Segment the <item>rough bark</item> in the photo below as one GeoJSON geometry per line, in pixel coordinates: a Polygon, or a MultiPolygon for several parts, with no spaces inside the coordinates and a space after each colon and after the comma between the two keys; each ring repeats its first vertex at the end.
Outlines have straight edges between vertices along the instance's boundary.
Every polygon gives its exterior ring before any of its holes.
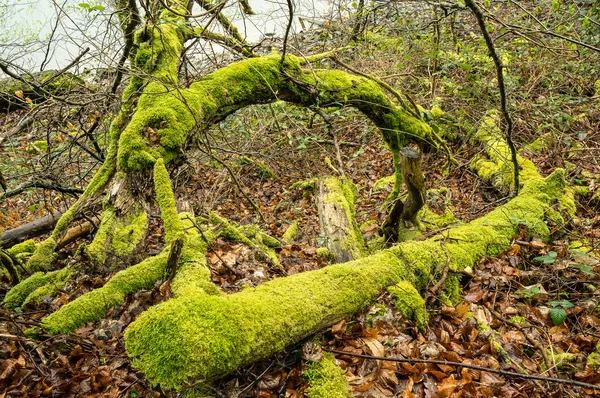
{"type": "Polygon", "coordinates": [[[365,248],[363,237],[354,218],[354,203],[356,199],[356,188],[351,181],[338,179],[333,177],[320,178],[317,184],[316,198],[321,234],[325,239],[325,245],[329,252],[335,255],[335,262],[340,263],[351,261],[363,257],[365,248]]]}
{"type": "Polygon", "coordinates": [[[416,218],[417,214],[424,204],[424,194],[425,192],[424,179],[421,166],[421,155],[417,150],[406,147],[400,150],[399,155],[399,163],[402,174],[403,180],[407,188],[407,197],[403,203],[398,197],[393,202],[389,213],[381,228],[382,235],[388,243],[402,241],[405,234],[403,232],[408,229],[416,227],[418,223],[416,218]]]}
{"type": "Polygon", "coordinates": [[[0,246],[5,249],[13,246],[16,244],[26,240],[43,234],[51,231],[62,213],[57,211],[44,217],[25,224],[19,227],[5,231],[0,236],[0,246]]]}

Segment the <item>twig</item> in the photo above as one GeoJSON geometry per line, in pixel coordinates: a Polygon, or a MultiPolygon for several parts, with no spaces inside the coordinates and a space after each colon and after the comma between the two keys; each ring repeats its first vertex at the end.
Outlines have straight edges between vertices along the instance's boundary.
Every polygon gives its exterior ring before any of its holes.
{"type": "Polygon", "coordinates": [[[600,390],[600,385],[595,385],[590,383],[580,382],[580,381],[535,375],[524,374],[497,369],[493,369],[465,363],[441,360],[386,357],[359,354],[337,350],[322,348],[324,351],[336,354],[368,359],[404,363],[421,363],[460,367],[492,373],[498,374],[503,376],[543,381],[577,386],[588,389],[596,390],[600,390]]]}
{"type": "Polygon", "coordinates": [[[290,32],[293,21],[294,7],[292,0],[287,0],[288,8],[289,19],[288,23],[284,37],[282,53],[281,61],[280,62],[282,67],[284,62],[286,54],[288,38],[289,38],[289,32],[290,32]]]}
{"type": "Polygon", "coordinates": [[[207,245],[208,249],[212,251],[225,267],[231,272],[235,275],[237,275],[237,273],[235,269],[227,264],[221,257],[213,248],[211,244],[211,243],[206,236],[203,231],[193,218],[186,216],[186,217],[200,233],[203,239],[207,245]]]}
{"type": "Polygon", "coordinates": [[[507,98],[503,70],[503,63],[496,50],[492,39],[488,32],[482,11],[477,5],[474,0],[465,0],[466,6],[471,9],[476,18],[482,34],[485,40],[490,56],[493,60],[496,68],[497,79],[501,102],[501,110],[507,126],[505,137],[511,153],[511,158],[513,165],[514,172],[515,196],[519,191],[519,167],[516,148],[512,139],[513,129],[513,122],[507,108],[507,98]]]}
{"type": "Polygon", "coordinates": [[[333,130],[332,121],[330,117],[326,114],[319,108],[316,108],[315,111],[317,113],[321,116],[326,124],[328,133],[332,138],[334,147],[336,151],[336,159],[338,163],[340,175],[343,177],[345,176],[344,165],[342,160],[340,147],[338,139],[336,135],[333,130]]]}
{"type": "Polygon", "coordinates": [[[523,330],[523,325],[504,319],[504,317],[488,305],[484,303],[484,305],[490,312],[493,316],[502,322],[510,326],[515,328],[521,332],[530,344],[534,346],[538,350],[542,356],[548,370],[554,376],[556,376],[556,372],[554,371],[552,362],[548,358],[546,351],[541,345],[523,330]]]}

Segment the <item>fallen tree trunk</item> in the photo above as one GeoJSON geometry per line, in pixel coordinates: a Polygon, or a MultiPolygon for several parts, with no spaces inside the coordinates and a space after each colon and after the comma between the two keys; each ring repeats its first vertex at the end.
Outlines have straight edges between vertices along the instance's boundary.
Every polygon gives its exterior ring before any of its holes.
{"type": "Polygon", "coordinates": [[[351,181],[341,180],[334,177],[327,177],[318,180],[316,198],[321,234],[325,239],[325,245],[331,254],[335,254],[335,262],[340,263],[351,261],[359,258],[364,255],[365,246],[363,238],[354,217],[354,204],[357,195],[356,188],[351,181]]]}
{"type": "Polygon", "coordinates": [[[58,211],[44,217],[25,224],[19,227],[3,232],[0,236],[0,247],[5,249],[15,245],[16,244],[26,240],[43,234],[51,231],[63,212],[58,211]]]}
{"type": "MultiPolygon", "coordinates": [[[[129,326],[125,334],[126,348],[134,366],[140,368],[151,382],[167,388],[178,387],[199,380],[215,379],[257,360],[263,359],[348,316],[372,302],[384,288],[404,280],[412,283],[418,288],[423,288],[430,278],[431,271],[444,266],[448,257],[451,269],[461,269],[473,265],[481,256],[495,254],[510,244],[519,227],[511,215],[518,215],[519,222],[532,226],[532,233],[543,237],[550,234],[543,217],[552,210],[550,205],[562,197],[565,188],[564,171],[558,170],[546,179],[537,176],[529,180],[519,196],[487,215],[470,223],[446,231],[444,236],[436,236],[427,240],[406,242],[380,253],[350,262],[274,280],[254,288],[230,295],[212,296],[205,294],[195,294],[170,300],[148,310],[129,326]]],[[[447,285],[447,290],[457,290],[459,286],[451,286],[447,285]]]]}

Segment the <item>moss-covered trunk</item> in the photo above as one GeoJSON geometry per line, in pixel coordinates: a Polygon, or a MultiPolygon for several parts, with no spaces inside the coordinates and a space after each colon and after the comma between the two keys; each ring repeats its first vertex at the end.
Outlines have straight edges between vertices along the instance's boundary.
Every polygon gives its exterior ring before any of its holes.
{"type": "Polygon", "coordinates": [[[318,179],[316,190],[316,198],[321,234],[325,239],[325,246],[334,257],[337,264],[357,259],[363,256],[365,252],[365,246],[361,231],[356,223],[354,214],[355,210],[354,204],[357,197],[357,188],[350,180],[341,180],[334,177],[327,177],[318,179]]]}
{"type": "MultiPolygon", "coordinates": [[[[519,227],[514,218],[533,227],[533,233],[546,237],[549,231],[544,221],[546,213],[551,211],[551,205],[563,195],[565,185],[563,173],[558,171],[546,179],[538,177],[530,179],[518,197],[484,217],[424,241],[407,242],[380,253],[350,262],[275,280],[233,295],[213,296],[198,294],[167,301],[141,315],[126,331],[126,347],[135,367],[140,367],[151,381],[167,387],[178,387],[199,379],[214,379],[253,361],[265,358],[350,315],[373,301],[384,288],[405,280],[420,288],[424,287],[435,270],[444,267],[448,253],[451,269],[460,269],[473,265],[482,255],[493,254],[508,246],[519,227]]],[[[458,280],[450,277],[447,283],[447,295],[455,297],[458,292],[458,280]]]]}

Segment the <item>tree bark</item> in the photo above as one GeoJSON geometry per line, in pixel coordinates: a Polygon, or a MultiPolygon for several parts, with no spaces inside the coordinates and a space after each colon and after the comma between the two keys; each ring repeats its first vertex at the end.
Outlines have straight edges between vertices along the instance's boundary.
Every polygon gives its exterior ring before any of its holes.
{"type": "Polygon", "coordinates": [[[335,255],[335,262],[340,263],[351,261],[362,257],[365,247],[363,238],[354,217],[354,204],[356,197],[356,188],[351,181],[338,179],[333,177],[320,178],[317,184],[316,200],[319,217],[321,236],[325,236],[325,245],[329,252],[335,255]]]}
{"type": "Polygon", "coordinates": [[[25,224],[16,228],[5,231],[0,236],[0,247],[5,249],[13,246],[16,244],[26,240],[43,234],[51,231],[63,212],[58,211],[44,217],[25,224]]]}
{"type": "Polygon", "coordinates": [[[407,198],[403,203],[398,197],[393,202],[392,207],[381,228],[381,232],[385,239],[389,243],[398,242],[402,236],[401,230],[417,227],[418,221],[415,217],[424,204],[424,191],[425,193],[424,178],[421,166],[421,155],[417,150],[406,147],[400,150],[399,163],[403,178],[407,188],[407,198]]]}

